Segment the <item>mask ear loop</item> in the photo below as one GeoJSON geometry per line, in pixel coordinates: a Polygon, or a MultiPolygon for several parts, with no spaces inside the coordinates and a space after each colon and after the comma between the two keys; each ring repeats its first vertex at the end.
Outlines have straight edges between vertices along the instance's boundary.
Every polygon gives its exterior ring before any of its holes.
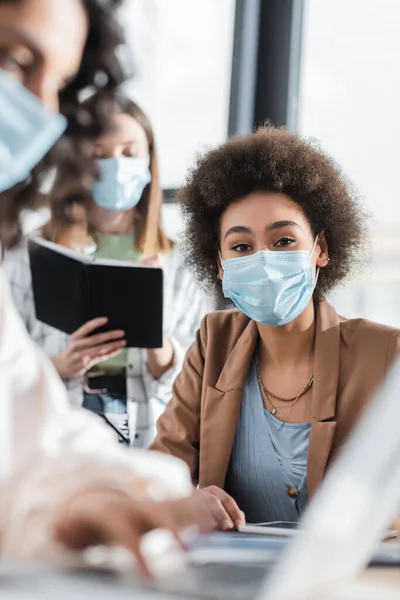
{"type": "MultiPolygon", "coordinates": [[[[220,250],[218,250],[218,253],[219,257],[222,270],[224,271],[223,265],[223,261],[220,250]]],[[[217,279],[220,281],[222,281],[222,279],[218,273],[217,275],[217,279]]]]}
{"type": "Polygon", "coordinates": [[[318,241],[319,238],[319,234],[318,234],[315,239],[312,249],[310,253],[310,259],[313,254],[316,247],[316,245],[318,241]]]}
{"type": "MultiPolygon", "coordinates": [[[[319,238],[319,234],[318,234],[315,239],[312,250],[311,249],[310,256],[310,261],[317,244],[319,238]]],[[[320,269],[318,266],[316,270],[314,286],[316,286],[318,281],[320,270],[320,269]]]]}

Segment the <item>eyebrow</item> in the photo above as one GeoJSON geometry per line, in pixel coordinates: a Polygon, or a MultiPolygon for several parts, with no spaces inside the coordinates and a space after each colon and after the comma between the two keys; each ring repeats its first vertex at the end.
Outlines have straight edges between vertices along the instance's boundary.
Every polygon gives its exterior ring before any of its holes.
{"type": "MultiPolygon", "coordinates": [[[[277,221],[266,227],[266,231],[275,231],[289,226],[300,227],[296,222],[288,220],[284,220],[280,221],[277,221]]],[[[251,234],[252,230],[250,228],[243,226],[234,226],[229,228],[225,234],[224,239],[226,239],[231,235],[237,233],[242,233],[251,234]]]]}
{"type": "Polygon", "coordinates": [[[234,226],[230,228],[229,228],[226,233],[225,232],[224,239],[235,233],[252,233],[251,229],[247,227],[243,226],[234,226]]]}
{"type": "MultiPolygon", "coordinates": [[[[121,146],[132,145],[139,143],[138,142],[137,140],[127,140],[129,141],[124,141],[117,145],[121,146]]],[[[106,143],[97,141],[94,141],[93,144],[95,146],[104,147],[102,146],[107,145],[106,143]]]]}
{"type": "Polygon", "coordinates": [[[267,227],[267,231],[273,231],[287,227],[291,226],[298,227],[300,226],[295,222],[290,220],[283,220],[281,221],[277,221],[273,223],[267,227]]]}

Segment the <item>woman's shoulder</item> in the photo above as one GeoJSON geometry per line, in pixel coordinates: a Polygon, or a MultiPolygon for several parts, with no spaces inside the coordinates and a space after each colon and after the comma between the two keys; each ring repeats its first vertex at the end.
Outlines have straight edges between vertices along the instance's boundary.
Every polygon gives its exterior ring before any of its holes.
{"type": "Polygon", "coordinates": [[[365,360],[365,364],[382,364],[385,369],[391,364],[400,351],[400,329],[361,318],[355,319],[341,319],[340,325],[341,329],[342,349],[346,348],[350,356],[357,357],[361,360],[365,360]]]}
{"type": "Polygon", "coordinates": [[[362,318],[354,318],[348,319],[340,316],[340,322],[341,332],[344,337],[358,339],[382,339],[382,340],[395,337],[400,334],[400,329],[387,325],[362,318]]]}
{"type": "Polygon", "coordinates": [[[28,238],[23,238],[18,245],[5,251],[4,258],[6,260],[10,260],[23,262],[27,264],[29,263],[28,244],[28,238]]]}
{"type": "Polygon", "coordinates": [[[28,247],[27,239],[23,239],[18,246],[11,249],[7,249],[2,260],[2,267],[11,284],[17,284],[21,285],[30,282],[30,269],[28,247]]]}
{"type": "Polygon", "coordinates": [[[203,319],[201,327],[203,335],[205,334],[208,342],[215,339],[229,346],[235,343],[240,338],[249,326],[255,330],[256,326],[254,322],[250,320],[247,316],[237,309],[230,309],[228,310],[221,310],[208,313],[203,319]]]}

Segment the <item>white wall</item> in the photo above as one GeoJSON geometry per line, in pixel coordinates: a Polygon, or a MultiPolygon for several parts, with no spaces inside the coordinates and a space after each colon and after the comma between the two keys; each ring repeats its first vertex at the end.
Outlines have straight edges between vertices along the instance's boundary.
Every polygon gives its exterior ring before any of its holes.
{"type": "Polygon", "coordinates": [[[235,0],[127,0],[121,18],[136,66],[135,79],[126,86],[129,94],[140,103],[151,119],[154,127],[160,156],[161,178],[164,187],[169,188],[179,187],[197,152],[224,141],[227,134],[235,4],[235,0]]]}
{"type": "Polygon", "coordinates": [[[372,259],[364,273],[360,273],[358,279],[333,295],[332,300],[339,311],[348,316],[361,316],[400,327],[400,190],[398,174],[400,170],[400,0],[305,0],[305,11],[300,102],[299,129],[301,133],[317,138],[325,149],[333,155],[346,174],[351,178],[363,196],[366,208],[371,213],[372,259]]]}

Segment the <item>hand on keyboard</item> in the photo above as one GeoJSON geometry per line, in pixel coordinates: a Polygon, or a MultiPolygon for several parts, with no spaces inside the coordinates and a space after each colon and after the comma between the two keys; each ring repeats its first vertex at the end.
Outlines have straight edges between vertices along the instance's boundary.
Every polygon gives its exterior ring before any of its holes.
{"type": "Polygon", "coordinates": [[[131,551],[137,560],[138,566],[143,574],[150,578],[150,573],[140,549],[140,541],[143,535],[154,529],[165,529],[171,531],[182,547],[180,535],[182,531],[190,527],[194,527],[203,533],[218,528],[217,512],[210,502],[204,502],[196,492],[191,496],[180,500],[160,502],[135,500],[123,492],[110,489],[94,489],[80,492],[67,503],[55,526],[55,538],[68,548],[78,550],[97,545],[121,546],[131,551]]]}

